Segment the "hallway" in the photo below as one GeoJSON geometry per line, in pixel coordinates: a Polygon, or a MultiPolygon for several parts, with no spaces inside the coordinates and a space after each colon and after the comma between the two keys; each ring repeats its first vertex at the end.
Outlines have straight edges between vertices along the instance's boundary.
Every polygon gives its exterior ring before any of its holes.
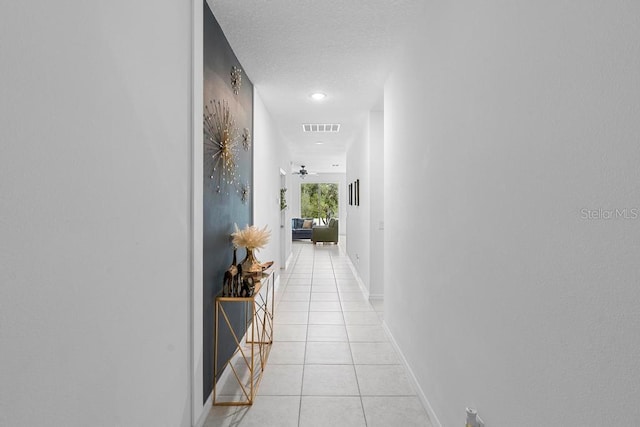
{"type": "MultiPolygon", "coordinates": [[[[250,407],[212,407],[205,423],[206,427],[292,426],[307,427],[315,426],[350,427],[384,427],[393,425],[431,427],[431,422],[406,375],[400,360],[382,327],[382,303],[370,304],[363,295],[349,265],[349,261],[340,246],[328,245],[313,245],[305,241],[293,243],[293,261],[291,267],[281,275],[279,287],[276,292],[274,343],[254,404],[250,407]]],[[[220,384],[221,395],[225,393],[225,386],[220,384]]]]}

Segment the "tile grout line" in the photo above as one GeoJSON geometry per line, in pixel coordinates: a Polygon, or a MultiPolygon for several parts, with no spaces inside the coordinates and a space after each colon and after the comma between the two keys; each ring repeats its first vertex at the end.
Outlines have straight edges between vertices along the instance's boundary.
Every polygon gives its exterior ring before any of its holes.
{"type": "MultiPolygon", "coordinates": [[[[298,427],[300,427],[302,412],[302,404],[304,381],[307,349],[309,328],[310,301],[313,283],[313,264],[312,262],[311,278],[310,281],[309,302],[307,306],[307,321],[306,326],[305,341],[302,364],[302,375],[300,387],[299,405],[298,418],[298,427]]],[[[315,252],[314,250],[313,262],[315,261],[315,252]]]]}
{"type": "MultiPolygon", "coordinates": [[[[358,395],[361,405],[361,411],[366,426],[367,424],[366,415],[364,411],[364,407],[355,365],[355,360],[353,356],[352,344],[347,331],[342,298],[340,298],[339,290],[337,285],[338,281],[336,276],[334,255],[330,254],[329,259],[332,275],[332,279],[336,295],[338,296],[337,301],[340,308],[340,313],[343,327],[347,337],[346,341],[349,346],[351,365],[355,376],[356,384],[358,388],[358,395]]],[[[309,338],[309,317],[307,317],[305,341],[305,351],[302,365],[303,375],[300,391],[300,398],[298,420],[298,424],[300,427],[302,411],[302,390],[304,383],[304,370],[307,364],[306,360],[306,356],[308,348],[309,338]]],[[[314,249],[311,267],[311,274],[309,296],[309,303],[307,306],[307,316],[311,314],[311,297],[314,287],[314,278],[318,259],[314,249]]],[[[325,397],[357,397],[353,395],[333,395],[325,397]]],[[[304,251],[299,251],[296,261],[300,260],[304,251]]],[[[282,291],[289,291],[289,280],[287,280],[287,285],[282,291]]],[[[293,267],[296,272],[296,266],[299,267],[296,262],[293,267]]]]}
{"type": "MultiPolygon", "coordinates": [[[[342,304],[342,300],[338,293],[338,298],[340,306],[346,335],[347,335],[347,341],[349,348],[350,355],[355,379],[358,390],[358,395],[361,406],[360,407],[364,422],[366,427],[368,426],[366,414],[364,409],[364,405],[356,368],[351,342],[346,324],[346,320],[344,316],[344,312],[342,304]]],[[[330,258],[332,266],[333,276],[334,274],[334,280],[336,284],[336,291],[337,289],[337,279],[335,275],[335,271],[333,259],[333,255],[330,258]]]]}

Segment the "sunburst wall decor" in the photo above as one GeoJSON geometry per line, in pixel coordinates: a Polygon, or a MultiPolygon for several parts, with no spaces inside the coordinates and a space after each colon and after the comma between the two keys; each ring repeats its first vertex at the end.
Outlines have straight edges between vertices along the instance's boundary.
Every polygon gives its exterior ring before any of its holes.
{"type": "Polygon", "coordinates": [[[235,95],[238,95],[242,82],[242,69],[239,68],[235,66],[233,66],[230,73],[231,75],[231,84],[233,91],[235,95]]]}
{"type": "Polygon", "coordinates": [[[210,178],[216,180],[216,188],[218,192],[222,191],[226,185],[232,185],[236,179],[237,171],[237,159],[239,144],[241,137],[235,125],[235,121],[229,110],[227,101],[219,101],[211,100],[208,105],[205,105],[205,112],[203,116],[204,138],[204,153],[205,157],[208,161],[210,178]]]}
{"type": "Polygon", "coordinates": [[[242,136],[242,144],[245,151],[249,151],[251,147],[251,134],[249,128],[244,128],[244,130],[242,136]]]}
{"type": "Polygon", "coordinates": [[[250,186],[247,182],[243,182],[238,185],[238,186],[237,190],[240,195],[242,203],[246,203],[249,199],[250,195],[250,186]]]}

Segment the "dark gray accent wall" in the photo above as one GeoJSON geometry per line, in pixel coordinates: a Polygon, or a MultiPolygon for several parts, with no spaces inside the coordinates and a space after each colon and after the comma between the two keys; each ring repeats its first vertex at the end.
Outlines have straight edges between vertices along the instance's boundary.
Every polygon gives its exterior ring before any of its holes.
{"type": "MultiPolygon", "coordinates": [[[[252,223],[252,192],[244,203],[235,186],[222,186],[218,193],[216,181],[211,179],[211,163],[205,151],[203,182],[203,355],[204,359],[203,380],[203,394],[205,402],[213,388],[215,327],[215,297],[221,292],[224,273],[231,263],[233,251],[230,235],[234,229],[234,223],[241,228],[252,223]]],[[[204,104],[208,105],[211,100],[227,101],[240,133],[247,127],[250,132],[253,141],[253,85],[243,70],[241,86],[237,95],[233,91],[231,84],[231,70],[233,66],[243,69],[205,0],[204,5],[204,39],[203,43],[204,57],[204,104]]],[[[247,152],[240,143],[238,162],[238,171],[241,181],[251,185],[253,181],[253,143],[247,152]]],[[[240,303],[235,303],[226,307],[237,335],[243,336],[245,312],[240,303]]],[[[230,334],[221,332],[219,339],[219,367],[235,351],[235,342],[230,334]]],[[[238,249],[238,263],[245,257],[244,249],[238,249]]]]}

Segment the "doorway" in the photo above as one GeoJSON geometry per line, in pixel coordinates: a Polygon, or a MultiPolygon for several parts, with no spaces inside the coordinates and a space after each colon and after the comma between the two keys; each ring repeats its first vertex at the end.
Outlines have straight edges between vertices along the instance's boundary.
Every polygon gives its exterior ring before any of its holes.
{"type": "Polygon", "coordinates": [[[287,220],[287,211],[288,207],[286,202],[287,196],[286,191],[287,187],[286,180],[286,172],[280,167],[280,265],[282,269],[286,269],[287,265],[291,237],[286,231],[290,229],[290,225],[287,220]]]}

